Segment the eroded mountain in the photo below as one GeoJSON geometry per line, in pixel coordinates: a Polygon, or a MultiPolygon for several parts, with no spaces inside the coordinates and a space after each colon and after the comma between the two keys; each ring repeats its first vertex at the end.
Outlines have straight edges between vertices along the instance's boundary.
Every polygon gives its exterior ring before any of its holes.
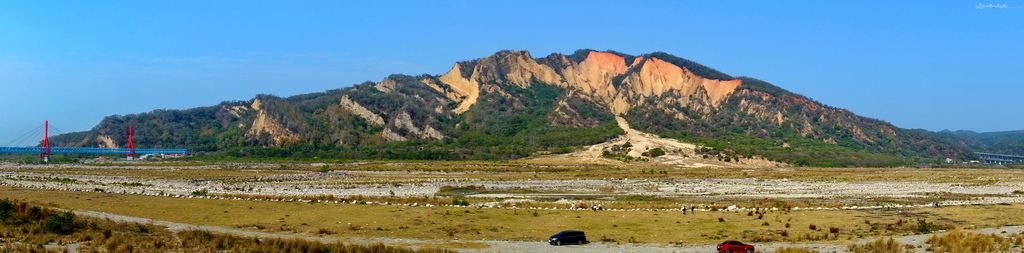
{"type": "Polygon", "coordinates": [[[758,157],[801,165],[832,166],[887,166],[972,156],[964,147],[920,132],[899,128],[880,120],[857,116],[849,111],[827,106],[752,77],[734,77],[688,60],[660,52],[635,56],[609,51],[580,50],[571,55],[553,54],[536,59],[526,51],[501,51],[489,57],[457,63],[444,75],[392,75],[379,82],[368,82],[345,88],[284,98],[264,94],[248,101],[223,102],[219,105],[185,110],[161,110],[145,113],[108,117],[92,130],[54,138],[66,145],[91,146],[125,145],[123,133],[129,124],[136,127],[135,143],[149,147],[186,147],[200,154],[243,156],[316,157],[367,159],[510,159],[539,153],[566,153],[577,147],[605,142],[624,133],[615,123],[616,115],[625,119],[637,130],[704,145],[702,153],[720,159],[758,157]]]}

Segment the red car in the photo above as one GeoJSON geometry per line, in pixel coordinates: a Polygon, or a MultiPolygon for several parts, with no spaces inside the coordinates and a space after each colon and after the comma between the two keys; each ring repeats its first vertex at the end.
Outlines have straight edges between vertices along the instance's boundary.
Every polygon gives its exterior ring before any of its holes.
{"type": "Polygon", "coordinates": [[[755,250],[754,246],[742,243],[738,241],[732,240],[728,240],[717,245],[717,251],[720,252],[734,253],[735,252],[754,252],[755,250]]]}

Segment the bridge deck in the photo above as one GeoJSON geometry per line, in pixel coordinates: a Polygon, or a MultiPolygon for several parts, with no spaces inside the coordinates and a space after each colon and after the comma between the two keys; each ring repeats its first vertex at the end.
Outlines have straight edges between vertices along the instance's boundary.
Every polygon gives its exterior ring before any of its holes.
{"type": "Polygon", "coordinates": [[[997,163],[999,164],[1021,162],[1024,161],[1024,156],[1009,155],[1003,154],[981,153],[980,152],[975,154],[977,154],[981,160],[987,163],[997,163]]]}
{"type": "MultiPolygon", "coordinates": [[[[50,153],[77,153],[100,154],[127,154],[131,153],[131,149],[123,148],[85,148],[63,147],[50,147],[50,153]]],[[[46,149],[42,147],[0,147],[0,153],[46,153],[46,149]]],[[[135,149],[135,154],[186,154],[188,153],[186,149],[135,149]]]]}

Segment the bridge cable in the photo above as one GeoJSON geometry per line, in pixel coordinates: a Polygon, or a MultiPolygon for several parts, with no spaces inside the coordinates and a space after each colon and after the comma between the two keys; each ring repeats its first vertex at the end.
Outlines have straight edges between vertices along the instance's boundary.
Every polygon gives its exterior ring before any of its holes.
{"type": "MultiPolygon", "coordinates": [[[[50,123],[49,126],[49,131],[50,137],[62,135],[66,133],[53,125],[55,124],[50,123]]],[[[54,143],[54,139],[50,138],[50,142],[51,147],[55,147],[60,144],[58,143],[54,143]]]]}
{"type": "Polygon", "coordinates": [[[39,146],[42,140],[42,136],[44,125],[39,125],[38,127],[11,141],[4,145],[10,147],[24,146],[26,147],[39,146]],[[37,140],[39,141],[32,141],[37,140]]]}

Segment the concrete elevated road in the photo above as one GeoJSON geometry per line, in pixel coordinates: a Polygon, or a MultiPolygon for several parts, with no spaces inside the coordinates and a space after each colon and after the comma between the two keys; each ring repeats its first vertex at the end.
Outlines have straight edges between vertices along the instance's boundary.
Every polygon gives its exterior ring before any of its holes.
{"type": "Polygon", "coordinates": [[[985,153],[976,153],[980,158],[981,161],[985,163],[998,164],[1024,162],[1024,156],[1018,156],[1001,154],[985,153]]]}

